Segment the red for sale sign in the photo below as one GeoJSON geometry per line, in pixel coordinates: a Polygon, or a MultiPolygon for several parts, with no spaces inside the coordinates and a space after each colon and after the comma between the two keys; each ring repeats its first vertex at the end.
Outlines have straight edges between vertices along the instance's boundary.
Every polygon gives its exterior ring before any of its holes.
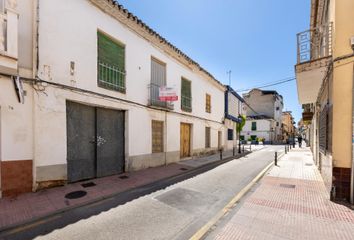
{"type": "Polygon", "coordinates": [[[176,101],[178,100],[178,96],[177,96],[175,88],[169,87],[164,86],[159,88],[159,100],[162,101],[176,101]]]}

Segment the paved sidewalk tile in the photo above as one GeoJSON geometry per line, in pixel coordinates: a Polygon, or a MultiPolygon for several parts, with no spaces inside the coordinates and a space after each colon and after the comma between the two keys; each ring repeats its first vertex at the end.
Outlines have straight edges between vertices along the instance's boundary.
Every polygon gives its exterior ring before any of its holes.
{"type": "Polygon", "coordinates": [[[307,148],[298,149],[293,150],[279,161],[279,167],[274,167],[261,181],[259,186],[252,195],[248,198],[237,212],[218,234],[214,238],[219,240],[226,239],[306,239],[319,239],[323,240],[327,239],[342,240],[346,239],[350,240],[354,239],[354,211],[344,206],[331,202],[320,174],[313,162],[311,151],[307,148]]]}

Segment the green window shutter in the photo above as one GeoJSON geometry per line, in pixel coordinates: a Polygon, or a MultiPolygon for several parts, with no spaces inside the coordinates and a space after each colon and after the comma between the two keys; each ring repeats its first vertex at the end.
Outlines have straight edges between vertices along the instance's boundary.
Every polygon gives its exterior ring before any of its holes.
{"type": "Polygon", "coordinates": [[[253,131],[257,130],[257,127],[256,122],[252,122],[252,125],[251,130],[253,131]]]}
{"type": "Polygon", "coordinates": [[[99,61],[103,62],[110,65],[118,68],[119,70],[124,71],[125,69],[125,47],[117,43],[112,40],[107,36],[99,32],[98,33],[98,57],[99,61]]]}
{"type": "Polygon", "coordinates": [[[182,96],[190,98],[191,96],[191,82],[185,79],[182,79],[182,96]]]}
{"type": "Polygon", "coordinates": [[[192,111],[192,105],[191,100],[192,102],[191,86],[191,82],[187,80],[182,78],[181,83],[181,106],[182,110],[190,112],[192,111]]]}

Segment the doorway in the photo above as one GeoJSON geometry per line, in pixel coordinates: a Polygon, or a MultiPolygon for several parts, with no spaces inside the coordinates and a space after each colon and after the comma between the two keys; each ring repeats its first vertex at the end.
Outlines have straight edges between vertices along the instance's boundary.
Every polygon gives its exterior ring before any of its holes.
{"type": "Polygon", "coordinates": [[[68,181],[72,182],[117,174],[124,172],[125,155],[124,148],[124,111],[120,111],[109,109],[94,107],[67,101],[67,159],[68,181]]]}
{"type": "Polygon", "coordinates": [[[181,123],[180,126],[180,156],[181,158],[190,157],[191,138],[191,125],[186,123],[181,123]]]}

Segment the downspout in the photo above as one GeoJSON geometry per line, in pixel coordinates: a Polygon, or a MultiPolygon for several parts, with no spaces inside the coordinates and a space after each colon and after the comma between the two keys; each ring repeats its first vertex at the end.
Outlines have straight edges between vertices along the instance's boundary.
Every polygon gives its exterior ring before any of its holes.
{"type": "Polygon", "coordinates": [[[40,8],[39,3],[40,0],[33,0],[33,10],[34,14],[33,29],[33,71],[33,78],[35,78],[38,76],[39,64],[39,20],[40,22],[39,12],[40,8]]]}
{"type": "MultiPolygon", "coordinates": [[[[39,34],[39,0],[33,0],[32,5],[33,20],[32,25],[32,54],[33,52],[32,59],[32,78],[37,78],[38,74],[39,62],[39,46],[38,42],[39,34]]],[[[36,99],[35,98],[36,96],[33,92],[32,97],[32,150],[33,154],[32,167],[33,165],[32,174],[33,174],[32,185],[33,190],[37,190],[36,175],[36,146],[35,148],[36,143],[35,130],[36,125],[35,108],[36,104],[35,103],[36,99]]],[[[32,84],[34,83],[29,83],[32,84]]]]}
{"type": "Polygon", "coordinates": [[[354,88],[354,62],[353,65],[353,75],[352,98],[352,158],[351,175],[351,180],[350,197],[350,202],[353,206],[354,202],[354,158],[353,160],[354,154],[354,134],[353,130],[354,131],[353,127],[354,123],[354,88]]]}

